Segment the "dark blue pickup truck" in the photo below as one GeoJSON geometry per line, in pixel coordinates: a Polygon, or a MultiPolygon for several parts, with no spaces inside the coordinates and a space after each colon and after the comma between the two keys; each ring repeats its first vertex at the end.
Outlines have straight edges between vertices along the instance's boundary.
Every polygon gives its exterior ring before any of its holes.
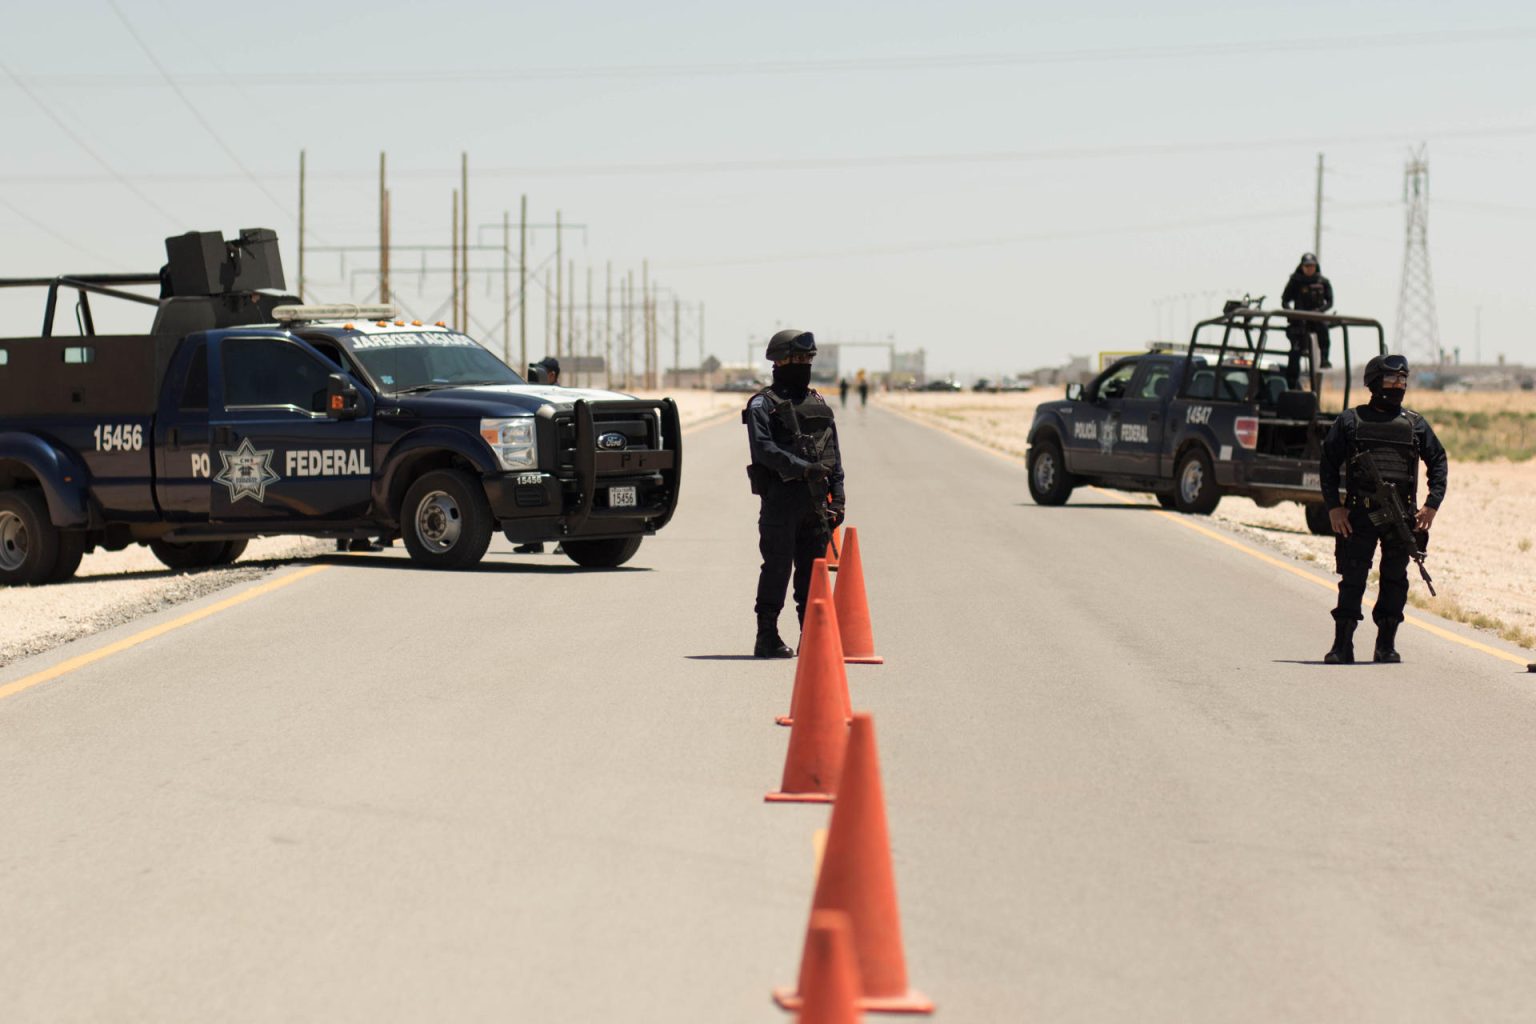
{"type": "Polygon", "coordinates": [[[1153,493],[1164,508],[1209,515],[1224,494],[1246,496],[1266,507],[1293,500],[1304,505],[1307,525],[1315,534],[1330,532],[1320,493],[1319,467],[1322,437],[1349,400],[1351,331],[1371,355],[1385,350],[1382,328],[1376,320],[1327,314],[1259,309],[1245,303],[1230,303],[1222,316],[1197,324],[1188,347],[1177,352],[1165,343],[1113,363],[1086,386],[1068,385],[1066,399],[1040,404],[1030,431],[1027,461],[1031,496],[1039,505],[1063,505],[1078,484],[1153,493]],[[1326,375],[1315,359],[1317,326],[1336,332],[1332,351],[1341,361],[1342,377],[1326,375]],[[1299,360],[1291,358],[1292,337],[1301,339],[1299,360]]]}
{"type": "Polygon", "coordinates": [[[298,534],[346,540],[401,537],[416,564],[459,569],[478,563],[497,529],[514,542],[561,541],[569,558],[584,566],[619,566],[672,517],[679,499],[681,463],[680,428],[674,402],[530,384],[480,344],[450,326],[400,320],[390,307],[307,307],[283,292],[274,235],[257,228],[228,243],[212,232],[167,239],[169,263],[158,275],[80,275],[0,283],[48,289],[42,335],[0,340],[0,584],[36,584],[69,578],[87,551],[147,543],[166,565],[181,568],[228,563],[257,535],[298,534]],[[95,331],[89,297],[107,296],[156,306],[149,334],[113,335],[95,331]],[[76,295],[77,336],[53,336],[60,293],[76,295]],[[125,289],[160,284],[157,299],[125,289]]]}

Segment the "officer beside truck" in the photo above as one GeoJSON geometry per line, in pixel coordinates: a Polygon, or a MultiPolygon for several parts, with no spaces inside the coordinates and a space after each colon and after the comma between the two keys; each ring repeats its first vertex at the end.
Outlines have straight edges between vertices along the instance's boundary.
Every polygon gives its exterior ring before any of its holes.
{"type": "Polygon", "coordinates": [[[1400,663],[1395,640],[1407,600],[1409,559],[1422,563],[1430,529],[1447,490],[1447,458],[1445,449],[1423,416],[1403,407],[1410,369],[1406,357],[1391,354],[1374,356],[1365,366],[1364,381],[1371,394],[1370,403],[1341,412],[1322,442],[1321,488],[1336,541],[1336,570],[1340,577],[1333,646],[1323,658],[1328,665],[1354,663],[1353,633],[1362,616],[1363,596],[1376,548],[1381,548],[1379,593],[1371,615],[1378,629],[1372,660],[1377,663],[1400,663]],[[1427,468],[1428,493],[1423,507],[1416,507],[1418,464],[1422,459],[1427,468]],[[1412,521],[1393,528],[1394,509],[1412,521]]]}

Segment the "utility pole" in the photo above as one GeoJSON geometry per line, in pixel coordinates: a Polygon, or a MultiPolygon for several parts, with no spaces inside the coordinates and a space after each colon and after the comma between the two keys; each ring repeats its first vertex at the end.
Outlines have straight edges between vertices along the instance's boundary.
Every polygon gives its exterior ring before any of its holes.
{"type": "Polygon", "coordinates": [[[643,342],[643,359],[642,386],[648,389],[652,388],[652,345],[651,294],[648,270],[648,259],[642,261],[642,276],[641,307],[643,342]]]}
{"type": "Polygon", "coordinates": [[[554,321],[552,306],[554,291],[549,285],[548,272],[546,271],[544,286],[545,299],[544,330],[545,339],[544,346],[545,355],[553,354],[554,350],[551,346],[551,331],[554,321]]]}
{"type": "Polygon", "coordinates": [[[298,294],[302,303],[304,299],[305,283],[305,245],[306,223],[305,189],[306,175],[306,151],[301,149],[299,165],[298,226],[298,294]]]}
{"type": "Polygon", "coordinates": [[[575,299],[576,291],[574,271],[574,259],[568,261],[566,279],[567,287],[566,345],[566,356],[574,358],[575,354],[575,299]]]}
{"type": "Polygon", "coordinates": [[[1314,241],[1312,249],[1315,256],[1320,260],[1321,256],[1321,242],[1323,195],[1324,163],[1324,154],[1319,152],[1317,160],[1314,225],[1314,241]]]}
{"type": "Polygon", "coordinates": [[[624,301],[624,317],[625,321],[624,342],[625,353],[624,368],[624,385],[626,390],[632,389],[631,376],[633,368],[634,306],[633,308],[634,292],[633,270],[629,270],[626,274],[626,279],[624,301]]]}
{"type": "Polygon", "coordinates": [[[468,172],[467,151],[461,151],[461,194],[460,213],[461,221],[460,234],[462,251],[460,267],[462,276],[462,285],[459,311],[461,330],[468,332],[470,328],[468,308],[470,287],[469,247],[468,184],[468,172]]]}
{"type": "Polygon", "coordinates": [[[1397,328],[1397,351],[1410,358],[1436,364],[1443,362],[1439,338],[1427,242],[1428,174],[1426,149],[1422,144],[1411,156],[1405,169],[1403,199],[1406,206],[1404,259],[1401,278],[1397,328]]]}
{"type": "Polygon", "coordinates": [[[612,265],[611,260],[606,262],[606,269],[604,335],[604,351],[605,387],[611,391],[613,385],[612,338],[612,314],[613,284],[612,265]]]}
{"type": "Polygon", "coordinates": [[[379,187],[378,191],[379,213],[379,299],[382,304],[389,304],[390,300],[389,233],[389,197],[386,178],[386,155],[382,150],[379,157],[379,187]]]}
{"type": "Polygon", "coordinates": [[[561,307],[565,305],[561,300],[564,296],[565,250],[562,246],[561,212],[554,210],[554,355],[557,359],[561,353],[561,307]]]}
{"type": "Polygon", "coordinates": [[[702,368],[705,360],[705,329],[704,331],[705,320],[704,303],[700,302],[698,310],[699,317],[698,332],[698,343],[700,378],[701,387],[704,386],[703,381],[703,372],[702,368]]]}
{"type": "Polygon", "coordinates": [[[503,211],[503,302],[504,312],[502,324],[503,361],[510,363],[511,318],[510,263],[510,224],[509,211],[503,211]]]}
{"type": "Polygon", "coordinates": [[[676,386],[681,387],[680,360],[680,346],[681,332],[680,321],[680,299],[674,294],[674,372],[677,376],[678,383],[676,386]]]}
{"type": "Polygon", "coordinates": [[[452,221],[452,240],[451,303],[450,326],[462,331],[466,328],[458,318],[460,277],[459,266],[460,232],[460,213],[459,190],[453,190],[452,221]]]}
{"type": "Polygon", "coordinates": [[[519,285],[519,327],[520,353],[519,372],[525,371],[528,364],[527,338],[527,197],[525,193],[521,196],[520,211],[519,285]]]}
{"type": "Polygon", "coordinates": [[[590,386],[591,380],[590,362],[593,355],[594,328],[593,311],[593,278],[592,269],[589,264],[586,269],[586,327],[585,334],[586,364],[588,368],[585,375],[584,383],[590,386]]]}

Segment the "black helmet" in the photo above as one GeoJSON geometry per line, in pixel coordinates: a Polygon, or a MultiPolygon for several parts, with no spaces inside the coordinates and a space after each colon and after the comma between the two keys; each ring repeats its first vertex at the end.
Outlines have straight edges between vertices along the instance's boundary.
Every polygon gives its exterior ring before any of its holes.
{"type": "Polygon", "coordinates": [[[817,350],[813,332],[787,329],[778,332],[771,338],[766,350],[766,359],[775,362],[788,358],[792,354],[815,354],[817,350]]]}
{"type": "Polygon", "coordinates": [[[1310,264],[1316,266],[1318,262],[1316,255],[1310,252],[1302,253],[1299,263],[1302,265],[1310,264]]]}
{"type": "Polygon", "coordinates": [[[1394,354],[1386,355],[1378,355],[1369,360],[1364,369],[1364,382],[1368,388],[1374,389],[1388,372],[1409,374],[1409,365],[1405,356],[1394,354]]]}

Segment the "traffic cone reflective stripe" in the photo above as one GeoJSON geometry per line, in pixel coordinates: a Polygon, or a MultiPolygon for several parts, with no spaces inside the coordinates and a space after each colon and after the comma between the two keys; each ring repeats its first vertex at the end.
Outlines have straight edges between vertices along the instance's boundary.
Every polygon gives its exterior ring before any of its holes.
{"type": "Polygon", "coordinates": [[[836,625],[829,602],[818,598],[808,606],[797,675],[804,678],[797,687],[800,696],[789,741],[780,790],[765,796],[767,802],[830,802],[837,792],[848,734],[847,718],[843,706],[846,684],[843,667],[832,632],[836,625]]]}
{"type": "Polygon", "coordinates": [[[861,989],[851,935],[851,928],[847,914],[839,911],[812,911],[805,952],[805,962],[802,972],[803,1005],[798,1018],[800,1024],[857,1024],[861,1016],[856,1003],[861,989]]]}
{"type": "Polygon", "coordinates": [[[840,570],[834,596],[834,603],[843,649],[845,662],[861,664],[882,664],[884,659],[875,653],[856,527],[846,527],[840,570]]]}
{"type": "MultiPolygon", "coordinates": [[[[933,1002],[908,987],[897,901],[872,717],[867,711],[854,714],[812,910],[844,910],[849,916],[861,985],[860,1008],[867,1012],[932,1013],[933,1002]]],[[[807,986],[808,955],[803,955],[799,991],[775,990],[774,1000],[787,1009],[799,1009],[807,986]]]]}
{"type": "MultiPolygon", "coordinates": [[[[824,560],[818,559],[813,562],[812,574],[807,599],[807,609],[818,599],[825,600],[831,613],[829,628],[836,642],[837,657],[840,665],[843,657],[842,645],[834,608],[832,586],[824,560]]],[[[804,675],[808,670],[806,661],[802,658],[797,667],[791,699],[790,714],[776,717],[777,725],[792,726],[804,675]]],[[[840,673],[840,689],[846,718],[851,716],[851,701],[848,695],[846,673],[840,673]]],[[[801,640],[802,654],[806,646],[806,632],[803,628],[801,640]]]]}

